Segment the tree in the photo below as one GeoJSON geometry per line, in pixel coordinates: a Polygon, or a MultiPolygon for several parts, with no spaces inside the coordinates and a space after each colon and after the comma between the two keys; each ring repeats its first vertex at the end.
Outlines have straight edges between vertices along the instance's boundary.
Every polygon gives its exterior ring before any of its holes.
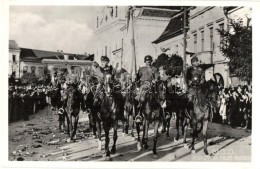
{"type": "Polygon", "coordinates": [[[218,30],[221,36],[220,49],[224,56],[230,60],[229,63],[229,68],[231,75],[233,75],[237,76],[243,80],[250,81],[252,80],[252,27],[250,24],[251,19],[248,18],[247,23],[245,25],[242,19],[234,20],[230,20],[231,31],[229,30],[218,30]]]}
{"type": "Polygon", "coordinates": [[[178,54],[174,54],[169,57],[167,54],[163,53],[162,54],[158,56],[158,58],[154,61],[153,66],[155,66],[157,68],[161,67],[159,66],[164,66],[164,67],[166,70],[166,74],[170,76],[180,75],[183,70],[183,60],[178,54]]]}

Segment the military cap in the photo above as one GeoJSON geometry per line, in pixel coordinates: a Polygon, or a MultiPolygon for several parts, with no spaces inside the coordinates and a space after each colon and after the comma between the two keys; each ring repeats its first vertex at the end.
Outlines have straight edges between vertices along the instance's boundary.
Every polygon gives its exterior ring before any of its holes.
{"type": "Polygon", "coordinates": [[[151,61],[152,63],[153,60],[151,56],[149,55],[148,55],[144,57],[144,62],[149,61],[151,61]]]}
{"type": "Polygon", "coordinates": [[[191,64],[192,63],[199,61],[197,56],[198,55],[194,54],[191,60],[191,64]]]}
{"type": "Polygon", "coordinates": [[[105,61],[109,62],[109,58],[106,56],[101,56],[101,61],[105,61]]]}

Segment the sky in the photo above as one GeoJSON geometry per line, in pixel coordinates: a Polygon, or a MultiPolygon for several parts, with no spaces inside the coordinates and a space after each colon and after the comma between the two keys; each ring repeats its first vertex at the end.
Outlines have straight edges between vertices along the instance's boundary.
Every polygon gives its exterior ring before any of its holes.
{"type": "Polygon", "coordinates": [[[63,52],[82,54],[86,53],[93,54],[93,36],[95,25],[95,7],[85,6],[10,6],[9,11],[9,39],[14,40],[18,43],[19,47],[46,50],[52,51],[63,50],[63,52]]]}

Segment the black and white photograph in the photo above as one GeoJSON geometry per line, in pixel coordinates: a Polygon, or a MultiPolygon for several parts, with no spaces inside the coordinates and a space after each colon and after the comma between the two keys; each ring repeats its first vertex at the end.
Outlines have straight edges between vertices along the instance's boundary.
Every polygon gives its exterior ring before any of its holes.
{"type": "Polygon", "coordinates": [[[252,86],[252,55],[253,51],[252,36],[253,21],[257,21],[252,14],[254,7],[240,4],[205,6],[195,2],[189,5],[148,5],[37,5],[16,4],[8,6],[8,50],[8,55],[1,55],[4,59],[9,61],[7,66],[8,76],[8,112],[1,112],[8,116],[8,137],[4,139],[8,144],[8,161],[25,161],[29,162],[46,161],[51,165],[53,161],[69,161],[98,162],[174,162],[204,162],[237,162],[248,163],[252,162],[252,131],[257,132],[256,128],[252,129],[253,114],[258,112],[252,111],[253,91],[257,86],[252,86]]]}

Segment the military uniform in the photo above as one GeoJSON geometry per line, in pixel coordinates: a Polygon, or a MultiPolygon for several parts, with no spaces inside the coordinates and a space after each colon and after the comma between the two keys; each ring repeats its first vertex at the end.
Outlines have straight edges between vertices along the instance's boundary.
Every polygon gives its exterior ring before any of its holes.
{"type": "MultiPolygon", "coordinates": [[[[198,67],[191,67],[187,69],[186,79],[188,88],[187,94],[188,94],[189,101],[192,101],[193,97],[196,95],[197,91],[201,84],[203,84],[205,81],[205,72],[202,68],[198,67]]],[[[192,61],[193,62],[197,61],[198,60],[196,56],[195,56],[192,61]]]]}
{"type": "MultiPolygon", "coordinates": [[[[136,90],[138,90],[136,100],[140,101],[139,100],[140,96],[140,92],[141,94],[143,90],[147,90],[145,91],[151,90],[151,88],[152,86],[143,85],[146,83],[144,82],[149,82],[150,85],[156,80],[158,79],[158,73],[157,68],[156,68],[152,66],[145,66],[140,68],[137,75],[137,79],[135,79],[139,82],[138,85],[141,88],[136,90]]],[[[149,55],[148,55],[144,57],[144,62],[148,61],[152,62],[152,57],[149,55]]],[[[137,107],[140,107],[140,103],[139,106],[137,107]]]]}

